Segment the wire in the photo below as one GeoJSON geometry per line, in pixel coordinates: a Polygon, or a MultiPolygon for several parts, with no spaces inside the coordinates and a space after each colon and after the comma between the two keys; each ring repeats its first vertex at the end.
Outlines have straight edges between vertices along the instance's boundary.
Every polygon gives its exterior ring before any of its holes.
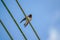
{"type": "Polygon", "coordinates": [[[4,24],[3,23],[1,19],[0,22],[5,30],[9,36],[11,40],[13,40],[13,39],[11,35],[4,24]]]}
{"type": "Polygon", "coordinates": [[[8,12],[13,20],[17,26],[19,30],[22,34],[25,39],[26,40],[27,40],[27,39],[22,30],[15,19],[10,11],[7,7],[3,0],[1,0],[1,1],[5,7],[8,12]]]}
{"type": "MultiPolygon", "coordinates": [[[[17,3],[22,12],[27,19],[29,21],[28,17],[26,17],[26,15],[24,11],[18,1],[19,0],[16,0],[17,3]]],[[[40,40],[40,39],[37,33],[31,23],[29,22],[29,23],[31,27],[38,39],[39,40],[40,40]]]]}

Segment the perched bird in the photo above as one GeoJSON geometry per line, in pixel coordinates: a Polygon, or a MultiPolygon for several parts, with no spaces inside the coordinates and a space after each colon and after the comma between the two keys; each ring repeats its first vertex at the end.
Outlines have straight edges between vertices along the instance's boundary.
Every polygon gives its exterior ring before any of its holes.
{"type": "Polygon", "coordinates": [[[22,19],[20,23],[21,23],[25,20],[26,20],[25,25],[24,23],[25,28],[32,19],[32,14],[31,14],[22,19]],[[29,20],[29,21],[25,18],[27,17],[29,20]]]}

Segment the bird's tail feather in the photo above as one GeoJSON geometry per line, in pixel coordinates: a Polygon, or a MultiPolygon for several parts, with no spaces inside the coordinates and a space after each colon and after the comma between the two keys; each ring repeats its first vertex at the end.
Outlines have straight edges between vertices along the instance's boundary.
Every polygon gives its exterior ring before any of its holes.
{"type": "Polygon", "coordinates": [[[25,18],[21,20],[20,23],[21,23],[25,20],[27,19],[25,18]]]}

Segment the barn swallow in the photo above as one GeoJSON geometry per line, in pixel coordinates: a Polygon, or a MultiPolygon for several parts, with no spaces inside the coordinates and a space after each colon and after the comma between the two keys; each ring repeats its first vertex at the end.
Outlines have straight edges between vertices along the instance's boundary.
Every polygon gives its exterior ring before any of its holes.
{"type": "Polygon", "coordinates": [[[22,19],[20,23],[21,23],[25,20],[26,20],[25,25],[24,23],[25,28],[32,19],[32,14],[31,14],[27,16],[23,19],[22,19]],[[29,20],[29,21],[25,18],[27,17],[29,20]]]}

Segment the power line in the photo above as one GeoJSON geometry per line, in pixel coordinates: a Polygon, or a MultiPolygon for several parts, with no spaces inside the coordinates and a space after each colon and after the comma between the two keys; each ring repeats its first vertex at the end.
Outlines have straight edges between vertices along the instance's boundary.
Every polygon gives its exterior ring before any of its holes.
{"type": "Polygon", "coordinates": [[[4,24],[3,23],[1,19],[0,22],[5,30],[9,36],[11,40],[13,40],[13,39],[11,35],[4,24]]]}
{"type": "MultiPolygon", "coordinates": [[[[22,12],[29,22],[28,16],[27,18],[26,15],[24,11],[18,1],[19,0],[16,0],[17,3],[22,12]]],[[[39,40],[40,40],[40,39],[36,31],[30,22],[29,23],[31,27],[38,39],[39,40]]]]}
{"type": "Polygon", "coordinates": [[[11,17],[17,26],[19,30],[22,34],[25,39],[26,40],[27,40],[27,39],[22,30],[15,19],[10,11],[6,5],[3,0],[1,0],[1,1],[5,7],[11,17]]]}

